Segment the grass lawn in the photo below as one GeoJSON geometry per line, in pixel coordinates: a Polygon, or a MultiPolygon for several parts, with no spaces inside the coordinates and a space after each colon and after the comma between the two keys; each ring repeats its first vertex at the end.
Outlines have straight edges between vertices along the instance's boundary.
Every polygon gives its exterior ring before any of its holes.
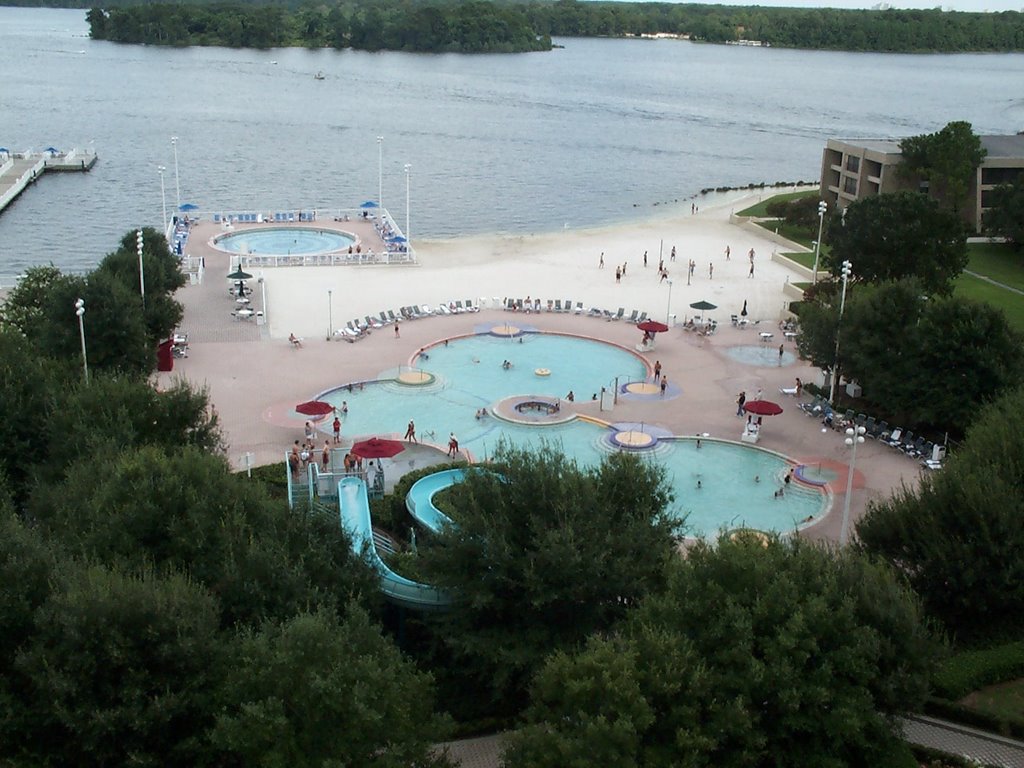
{"type": "Polygon", "coordinates": [[[1024,291],[1024,254],[1005,244],[973,243],[968,245],[969,261],[967,269],[980,275],[986,276],[996,281],[1024,291]]]}
{"type": "Polygon", "coordinates": [[[1012,292],[1001,287],[972,276],[964,274],[955,281],[955,294],[961,297],[987,303],[1003,311],[1011,328],[1024,334],[1024,296],[1012,292]]]}
{"type": "Polygon", "coordinates": [[[961,702],[967,706],[978,711],[1005,720],[1024,720],[1024,679],[1019,679],[1014,681],[988,686],[970,694],[961,702]]]}
{"type": "Polygon", "coordinates": [[[751,217],[763,217],[768,216],[766,209],[769,204],[778,201],[789,201],[805,197],[814,196],[819,196],[819,189],[808,190],[775,195],[752,206],[744,210],[737,213],[738,216],[751,217]]]}
{"type": "MultiPolygon", "coordinates": [[[[809,269],[813,269],[814,259],[814,252],[785,252],[780,254],[781,255],[809,269]]],[[[819,263],[819,274],[821,271],[819,263]]]]}

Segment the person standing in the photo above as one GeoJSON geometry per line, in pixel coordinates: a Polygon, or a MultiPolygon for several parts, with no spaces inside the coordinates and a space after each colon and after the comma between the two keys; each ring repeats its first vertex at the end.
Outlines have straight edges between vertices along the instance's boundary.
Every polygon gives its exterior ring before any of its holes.
{"type": "Polygon", "coordinates": [[[400,338],[400,334],[399,323],[396,321],[394,325],[394,334],[396,339],[400,338]]]}
{"type": "Polygon", "coordinates": [[[662,376],[661,380],[660,389],[660,394],[663,398],[665,395],[668,383],[667,376],[662,376]]]}
{"type": "Polygon", "coordinates": [[[334,441],[335,444],[340,444],[340,440],[341,422],[338,416],[336,414],[332,425],[333,429],[334,441]]]}
{"type": "Polygon", "coordinates": [[[599,269],[603,269],[604,267],[604,252],[601,252],[599,262],[599,269]]]}
{"type": "Polygon", "coordinates": [[[620,283],[621,279],[621,267],[616,267],[615,275],[615,279],[616,283],[620,283]]]}
{"type": "Polygon", "coordinates": [[[323,449],[321,459],[322,471],[327,472],[329,468],[330,460],[330,442],[325,440],[325,444],[323,449]]]}
{"type": "Polygon", "coordinates": [[[459,444],[454,432],[451,432],[449,436],[448,453],[448,457],[455,459],[459,451],[459,444]]]}
{"type": "Polygon", "coordinates": [[[729,245],[727,245],[725,249],[725,257],[728,262],[730,260],[731,250],[729,245]]]}
{"type": "Polygon", "coordinates": [[[675,261],[676,259],[676,247],[673,245],[671,249],[670,256],[670,261],[675,261]]]}
{"type": "Polygon", "coordinates": [[[643,264],[645,268],[648,266],[648,252],[645,250],[643,254],[643,264]]]}
{"type": "Polygon", "coordinates": [[[714,267],[713,263],[709,263],[709,279],[713,279],[713,273],[714,267]]]}
{"type": "Polygon", "coordinates": [[[410,420],[408,424],[404,439],[413,442],[417,442],[414,420],[410,420]]]}
{"type": "Polygon", "coordinates": [[[737,411],[736,416],[742,417],[743,413],[744,405],[746,401],[746,396],[745,391],[741,391],[738,396],[737,401],[737,411]]]}
{"type": "Polygon", "coordinates": [[[656,384],[660,380],[662,369],[662,365],[659,360],[657,360],[654,367],[654,380],[656,384]]]}
{"type": "Polygon", "coordinates": [[[783,361],[784,353],[784,344],[780,344],[779,351],[779,364],[781,365],[783,361]]]}

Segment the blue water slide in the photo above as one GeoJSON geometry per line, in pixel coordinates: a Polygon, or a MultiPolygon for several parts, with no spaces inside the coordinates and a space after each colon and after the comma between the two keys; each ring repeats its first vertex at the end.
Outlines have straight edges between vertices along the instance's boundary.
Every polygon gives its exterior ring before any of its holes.
{"type": "Polygon", "coordinates": [[[414,519],[432,532],[438,533],[442,526],[453,524],[451,519],[438,509],[433,502],[433,497],[440,491],[462,481],[466,474],[466,469],[452,469],[435,473],[422,478],[412,485],[406,497],[406,505],[407,509],[414,519]]]}
{"type": "Polygon", "coordinates": [[[443,610],[451,604],[451,597],[438,588],[411,580],[393,572],[380,557],[374,543],[366,483],[360,477],[344,477],[338,483],[341,525],[351,534],[353,548],[359,553],[365,548],[369,553],[372,564],[379,573],[381,590],[389,600],[399,605],[418,611],[443,610]]]}

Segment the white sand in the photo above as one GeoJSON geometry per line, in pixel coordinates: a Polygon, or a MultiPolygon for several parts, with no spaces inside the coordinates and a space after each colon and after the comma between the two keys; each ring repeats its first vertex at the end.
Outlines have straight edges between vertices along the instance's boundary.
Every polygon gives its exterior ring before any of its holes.
{"type": "Polygon", "coordinates": [[[688,206],[644,220],[607,227],[530,236],[476,236],[449,240],[415,241],[420,265],[408,267],[385,266],[276,268],[264,270],[270,333],[275,338],[286,338],[290,332],[309,337],[325,336],[329,325],[328,288],[333,294],[331,313],[335,329],[351,319],[414,303],[431,305],[469,299],[490,306],[495,298],[532,298],[571,300],[616,311],[638,309],[663,322],[671,311],[680,323],[696,313],[688,305],[705,299],[720,308],[705,314],[726,323],[747,301],[749,318],[777,322],[790,300],[782,292],[786,282],[802,279],[771,259],[774,250],[799,250],[799,246],[782,247],[754,228],[730,223],[730,214],[783,190],[767,190],[754,194],[723,196],[692,215],[688,206]],[[668,282],[658,281],[659,252],[664,259],[672,280],[671,297],[668,282]],[[694,276],[687,286],[686,265],[691,258],[697,262],[694,276]],[[626,263],[626,275],[618,285],[615,281],[615,267],[626,263]],[[750,280],[748,251],[755,249],[755,276],[750,280]],[[673,244],[677,250],[677,261],[669,261],[673,244]],[[648,252],[648,267],[643,268],[643,251],[648,252]],[[731,260],[725,260],[726,245],[731,248],[731,260]],[[605,268],[597,268],[603,250],[605,268]],[[713,278],[709,278],[710,263],[714,264],[713,278]]]}

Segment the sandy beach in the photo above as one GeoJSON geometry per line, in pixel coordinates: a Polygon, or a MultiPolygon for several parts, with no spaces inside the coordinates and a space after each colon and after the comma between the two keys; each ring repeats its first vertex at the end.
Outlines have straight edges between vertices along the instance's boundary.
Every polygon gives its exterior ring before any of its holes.
{"type": "MultiPolygon", "coordinates": [[[[178,375],[207,388],[226,434],[230,459],[236,467],[279,461],[303,427],[293,405],[350,381],[371,380],[408,362],[418,349],[495,324],[526,319],[492,306],[505,297],[573,300],[589,307],[646,311],[654,320],[676,315],[674,328],[659,337],[657,350],[644,356],[650,366],[658,358],[679,389],[664,400],[620,402],[613,416],[599,411],[598,403],[576,403],[579,414],[607,421],[654,423],[677,435],[705,434],[736,442],[742,427],[734,404],[738,391],[763,392],[783,405],[785,413],[772,419],[760,445],[798,462],[830,468],[833,510],[804,530],[806,536],[837,539],[847,478],[848,451],[841,437],[798,409],[796,399],[780,392],[796,379],[815,382],[820,372],[800,361],[764,368],[741,363],[727,354],[730,347],[758,344],[762,333],[773,334],[766,341],[795,355],[795,346],[777,327],[788,303],[784,285],[804,279],[771,257],[774,251],[799,249],[778,244],[767,234],[730,221],[730,214],[756,202],[765,192],[722,199],[691,214],[690,206],[627,224],[533,236],[493,236],[417,242],[417,266],[278,267],[254,270],[252,307],[266,311],[267,324],[233,319],[234,301],[228,294],[229,257],[191,236],[188,250],[207,259],[203,283],[185,287],[177,295],[187,311],[181,328],[190,335],[190,355],[157,382],[164,386],[178,375]],[[354,344],[328,338],[329,326],[340,327],[350,319],[414,303],[431,305],[469,299],[481,304],[483,312],[402,322],[400,339],[387,327],[354,344]],[[719,331],[710,337],[684,331],[682,322],[698,313],[688,305],[703,300],[719,306],[705,315],[718,319],[719,331]],[[730,315],[738,314],[745,300],[751,325],[742,329],[730,325],[730,315]],[[664,259],[673,286],[658,278],[659,257],[664,259]],[[288,343],[289,332],[305,338],[301,350],[288,343]],[[624,264],[625,274],[617,284],[614,269],[624,264]],[[687,286],[686,263],[697,262],[687,286]],[[754,249],[754,276],[750,276],[749,250],[754,249]]],[[[880,498],[902,483],[915,484],[921,465],[881,444],[869,440],[858,452],[850,508],[854,520],[870,500],[880,498]]],[[[627,322],[609,322],[584,315],[543,312],[527,316],[537,329],[601,339],[633,349],[641,334],[627,322]]],[[[403,424],[380,424],[379,434],[401,434],[403,424]]]]}

